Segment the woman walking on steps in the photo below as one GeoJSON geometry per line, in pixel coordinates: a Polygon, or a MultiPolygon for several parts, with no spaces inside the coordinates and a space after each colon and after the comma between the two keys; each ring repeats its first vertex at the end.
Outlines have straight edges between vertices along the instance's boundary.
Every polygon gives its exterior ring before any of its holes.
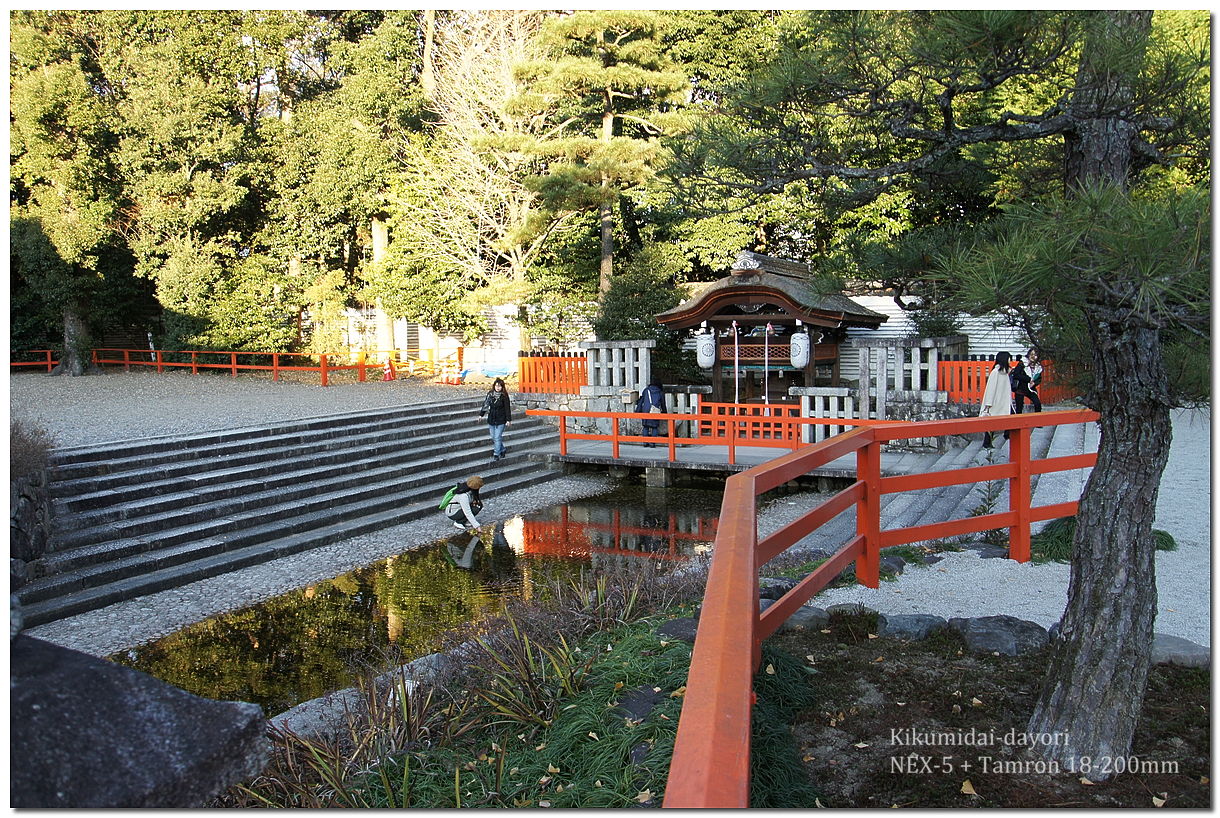
{"type": "MultiPolygon", "coordinates": [[[[1009,376],[1010,355],[1007,351],[996,352],[994,365],[990,371],[979,411],[979,416],[998,416],[1011,414],[1012,406],[1012,391],[1009,376]]],[[[983,448],[993,448],[992,432],[987,431],[984,438],[983,448]]],[[[1009,437],[1009,432],[1005,430],[1003,434],[1006,441],[1009,437]]]]}
{"type": "Polygon", "coordinates": [[[503,442],[503,435],[506,427],[511,421],[511,406],[504,382],[501,378],[496,378],[483,403],[480,413],[480,418],[486,417],[493,446],[492,460],[496,461],[503,457],[506,451],[503,442]]]}

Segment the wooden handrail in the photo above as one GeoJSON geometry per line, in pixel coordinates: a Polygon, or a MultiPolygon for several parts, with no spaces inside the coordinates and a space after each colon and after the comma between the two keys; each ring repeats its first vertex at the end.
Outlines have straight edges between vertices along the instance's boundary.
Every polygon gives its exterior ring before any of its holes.
{"type": "Polygon", "coordinates": [[[1031,475],[1095,465],[1095,453],[1031,461],[1028,436],[1035,427],[1091,422],[1100,418],[1095,412],[1080,410],[869,426],[833,437],[732,476],[726,482],[716,540],[664,800],[665,808],[748,808],[752,679],[759,663],[762,641],[852,562],[860,583],[876,588],[881,548],[1002,527],[1009,528],[1009,557],[1021,562],[1029,559],[1029,526],[1032,521],[1074,514],[1076,501],[1031,508],[1031,475]],[[980,479],[1009,479],[1009,511],[888,531],[880,530],[880,499],[886,493],[973,483],[980,479]],[[878,450],[885,441],[1010,430],[1009,462],[931,474],[882,478],[878,450]],[[825,562],[759,615],[757,575],[759,567],[854,504],[857,517],[857,533],[825,562]],[[756,497],[773,488],[853,451],[857,453],[857,481],[761,541],[757,537],[756,497]]]}

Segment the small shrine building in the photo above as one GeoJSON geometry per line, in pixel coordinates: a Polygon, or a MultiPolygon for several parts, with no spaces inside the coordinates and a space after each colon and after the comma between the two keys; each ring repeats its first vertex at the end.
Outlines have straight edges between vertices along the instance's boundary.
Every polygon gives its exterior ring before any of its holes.
{"type": "Polygon", "coordinates": [[[695,297],[655,317],[659,323],[673,329],[706,328],[700,343],[708,347],[715,340],[711,366],[712,401],[719,402],[787,401],[789,386],[839,386],[839,353],[848,327],[878,328],[888,317],[862,306],[844,295],[819,293],[812,284],[809,265],[743,250],[738,256],[729,275],[706,286],[695,297]],[[792,336],[806,330],[809,335],[809,352],[802,366],[794,366],[789,354],[792,336]]]}

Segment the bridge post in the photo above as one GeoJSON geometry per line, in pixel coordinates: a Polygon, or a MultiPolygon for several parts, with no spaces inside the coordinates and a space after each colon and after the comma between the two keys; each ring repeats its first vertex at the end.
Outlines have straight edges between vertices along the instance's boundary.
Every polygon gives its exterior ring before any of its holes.
{"type": "Polygon", "coordinates": [[[875,588],[879,587],[880,504],[881,499],[880,484],[881,473],[880,460],[880,443],[872,439],[865,447],[857,451],[857,466],[858,478],[864,485],[863,496],[856,507],[856,519],[857,534],[863,538],[863,548],[856,562],[857,580],[866,587],[875,588]]]}
{"type": "Polygon", "coordinates": [[[646,486],[663,488],[671,486],[673,481],[672,472],[668,467],[660,466],[647,466],[645,469],[645,478],[646,486]]]}

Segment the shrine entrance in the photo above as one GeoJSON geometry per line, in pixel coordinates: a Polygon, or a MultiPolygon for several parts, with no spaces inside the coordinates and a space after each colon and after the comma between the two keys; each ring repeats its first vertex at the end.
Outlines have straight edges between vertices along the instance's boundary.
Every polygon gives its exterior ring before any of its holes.
{"type": "Polygon", "coordinates": [[[840,294],[819,294],[812,285],[808,265],[743,250],[728,276],[708,285],[694,298],[656,317],[660,324],[676,329],[703,327],[697,341],[703,348],[700,364],[710,371],[712,401],[720,403],[789,403],[788,388],[796,386],[839,386],[839,352],[848,327],[878,327],[888,317],[868,309],[840,294]]]}

